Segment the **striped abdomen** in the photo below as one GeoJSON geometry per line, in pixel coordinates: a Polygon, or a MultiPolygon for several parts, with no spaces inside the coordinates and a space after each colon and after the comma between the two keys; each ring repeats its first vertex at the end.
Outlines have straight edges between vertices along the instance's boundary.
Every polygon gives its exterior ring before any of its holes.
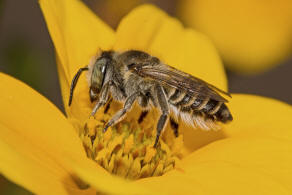
{"type": "Polygon", "coordinates": [[[181,118],[186,122],[192,125],[196,125],[204,129],[211,129],[215,126],[214,122],[219,121],[225,123],[233,119],[231,114],[229,110],[225,104],[221,101],[217,101],[206,96],[200,95],[196,97],[189,95],[184,92],[177,89],[165,89],[167,94],[170,107],[174,114],[176,118],[181,118]]]}

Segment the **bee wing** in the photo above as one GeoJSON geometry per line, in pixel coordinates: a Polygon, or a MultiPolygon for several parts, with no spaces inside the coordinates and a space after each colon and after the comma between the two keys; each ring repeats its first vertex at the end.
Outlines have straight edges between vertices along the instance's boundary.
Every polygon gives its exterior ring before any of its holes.
{"type": "Polygon", "coordinates": [[[162,82],[164,84],[175,88],[184,91],[190,95],[198,97],[199,96],[208,97],[211,99],[222,102],[228,102],[228,100],[221,96],[219,93],[221,93],[231,97],[231,95],[204,81],[189,74],[185,73],[167,65],[163,64],[154,65],[148,64],[137,64],[129,69],[131,70],[140,76],[162,82]]]}

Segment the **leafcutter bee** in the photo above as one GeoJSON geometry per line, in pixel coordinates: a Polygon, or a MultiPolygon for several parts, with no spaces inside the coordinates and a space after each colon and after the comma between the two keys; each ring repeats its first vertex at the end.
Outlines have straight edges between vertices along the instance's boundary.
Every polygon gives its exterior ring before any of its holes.
{"type": "Polygon", "coordinates": [[[146,115],[148,109],[157,108],[161,114],[156,127],[157,135],[155,141],[154,148],[158,143],[160,135],[169,120],[176,136],[178,135],[178,121],[181,121],[192,126],[207,130],[218,128],[217,122],[225,123],[234,119],[231,114],[225,103],[228,101],[218,93],[222,93],[231,97],[229,94],[202,80],[191,75],[178,70],[161,62],[158,58],[141,51],[135,50],[124,51],[126,52],[103,51],[100,56],[91,62],[88,66],[81,68],[73,78],[70,91],[69,106],[72,104],[73,92],[79,77],[83,71],[88,71],[90,100],[97,101],[90,116],[94,116],[97,110],[108,102],[111,96],[114,100],[123,102],[123,108],[116,113],[104,126],[104,132],[111,126],[120,121],[132,107],[133,104],[136,100],[143,110],[141,117],[146,115]]]}

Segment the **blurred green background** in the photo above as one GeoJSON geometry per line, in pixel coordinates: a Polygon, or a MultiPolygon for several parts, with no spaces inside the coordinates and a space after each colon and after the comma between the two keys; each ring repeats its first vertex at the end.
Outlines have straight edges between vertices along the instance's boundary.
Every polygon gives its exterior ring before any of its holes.
{"type": "MultiPolygon", "coordinates": [[[[57,105],[62,111],[63,109],[58,80],[54,52],[54,48],[48,32],[41,12],[37,0],[0,0],[0,71],[8,74],[21,80],[31,86],[57,105]]],[[[233,93],[248,93],[275,98],[286,102],[292,105],[292,92],[291,88],[292,80],[292,57],[290,57],[271,70],[255,75],[242,75],[228,71],[227,72],[229,83],[229,91],[233,93]]],[[[177,7],[181,1],[177,0],[116,0],[85,0],[84,2],[99,16],[115,29],[120,19],[132,8],[142,3],[151,3],[155,4],[166,11],[173,16],[177,16],[177,7]]],[[[6,180],[5,178],[0,176],[0,194],[30,194],[30,193],[6,180]]]]}

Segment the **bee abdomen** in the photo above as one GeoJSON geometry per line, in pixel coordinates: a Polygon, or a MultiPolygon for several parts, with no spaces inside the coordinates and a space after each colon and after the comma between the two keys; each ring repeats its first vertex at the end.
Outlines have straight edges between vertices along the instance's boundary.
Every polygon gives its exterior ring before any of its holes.
{"type": "Polygon", "coordinates": [[[189,114],[191,116],[198,116],[202,117],[206,119],[210,119],[213,121],[219,121],[225,123],[233,120],[233,118],[229,110],[225,104],[223,102],[212,99],[206,96],[197,96],[199,97],[192,96],[180,90],[171,88],[173,89],[170,89],[166,90],[168,98],[169,103],[175,107],[179,111],[185,114],[189,114]]]}
{"type": "Polygon", "coordinates": [[[173,90],[172,88],[172,91],[170,93],[168,98],[170,99],[168,100],[171,104],[176,105],[180,103],[182,100],[183,102],[184,96],[185,98],[185,93],[177,89],[173,90]]]}
{"type": "Polygon", "coordinates": [[[220,108],[222,104],[223,103],[212,99],[210,99],[206,105],[202,108],[202,112],[206,113],[207,114],[212,115],[216,114],[216,113],[220,108]]]}
{"type": "Polygon", "coordinates": [[[225,104],[223,102],[222,104],[218,110],[214,115],[216,116],[217,120],[222,121],[220,122],[226,123],[233,120],[233,118],[229,110],[225,104]]]}
{"type": "Polygon", "coordinates": [[[197,98],[192,105],[193,112],[194,114],[200,112],[207,118],[213,119],[217,121],[219,121],[225,123],[233,120],[233,118],[229,110],[226,105],[222,102],[207,98],[197,98]]]}

